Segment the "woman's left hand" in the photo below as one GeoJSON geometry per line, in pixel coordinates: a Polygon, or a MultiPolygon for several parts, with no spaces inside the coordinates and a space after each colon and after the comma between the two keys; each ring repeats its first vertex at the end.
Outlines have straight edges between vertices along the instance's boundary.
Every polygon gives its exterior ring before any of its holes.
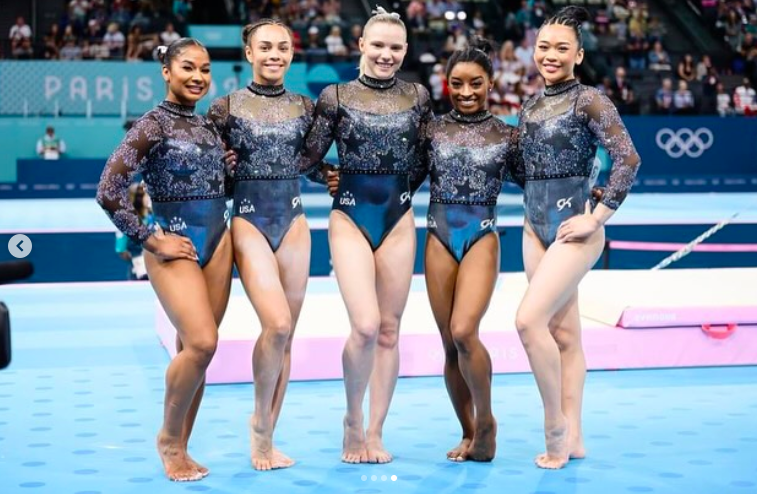
{"type": "Polygon", "coordinates": [[[225,142],[224,144],[225,151],[223,158],[226,169],[226,173],[233,176],[234,171],[237,163],[237,153],[232,149],[227,149],[225,142]]]}
{"type": "Polygon", "coordinates": [[[563,242],[573,242],[586,240],[603,225],[592,215],[590,204],[587,200],[584,213],[570,218],[562,223],[559,228],[557,233],[556,240],[563,242]]]}

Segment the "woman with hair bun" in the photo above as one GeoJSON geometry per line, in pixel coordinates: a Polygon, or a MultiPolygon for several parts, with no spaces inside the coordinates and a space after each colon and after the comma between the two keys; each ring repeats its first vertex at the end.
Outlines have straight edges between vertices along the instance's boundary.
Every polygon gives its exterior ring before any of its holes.
{"type": "Polygon", "coordinates": [[[543,403],[546,451],[534,459],[539,468],[560,469],[572,458],[583,458],[585,454],[581,425],[581,414],[586,365],[582,345],[577,289],[580,281],[595,264],[604,249],[604,225],[622,203],[633,183],[640,163],[640,158],[616,109],[609,99],[594,88],[580,84],[575,78],[574,69],[583,59],[581,24],[588,19],[588,11],[579,7],[565,7],[543,23],[537,35],[534,60],[546,86],[544,92],[525,103],[520,116],[519,134],[523,165],[525,220],[523,240],[523,258],[529,285],[517,311],[516,325],[536,380],[543,403]],[[612,161],[612,168],[600,201],[594,207],[590,202],[594,158],[599,145],[606,147],[612,161]]]}
{"type": "Polygon", "coordinates": [[[496,223],[496,203],[504,180],[514,181],[513,170],[517,168],[517,130],[494,117],[488,110],[488,96],[493,86],[492,45],[486,40],[474,37],[467,48],[453,52],[448,62],[446,72],[452,111],[429,124],[424,140],[424,150],[431,182],[425,257],[425,278],[432,311],[441,334],[445,352],[445,383],[462,430],[462,441],[446,454],[451,461],[490,461],[495,457],[497,425],[491,409],[491,388],[492,368],[489,353],[479,338],[479,325],[488,307],[499,272],[500,246],[496,223]]]}
{"type": "Polygon", "coordinates": [[[193,460],[187,450],[189,438],[202,397],[206,370],[216,350],[219,327],[228,302],[232,272],[232,242],[226,225],[228,217],[225,193],[226,163],[233,164],[233,157],[224,153],[222,139],[211,122],[195,112],[195,105],[207,92],[211,83],[209,55],[203,45],[192,38],[182,38],[158,50],[162,65],[162,74],[168,88],[166,99],[135,122],[106,164],[98,187],[97,200],[120,231],[144,248],[145,264],[150,281],[162,306],[177,331],[177,354],[167,368],[163,424],[157,438],[157,446],[167,477],[174,481],[196,481],[206,476],[209,470],[193,460]],[[153,204],[154,229],[142,223],[128,195],[128,189],[137,174],[142,175],[153,204]]]}
{"type": "Polygon", "coordinates": [[[290,467],[295,462],[273,446],[273,433],[281,411],[290,373],[292,340],[303,303],[309,274],[311,246],[310,232],[303,212],[300,195],[300,176],[304,171],[320,177],[321,167],[307,163],[303,153],[305,138],[312,124],[314,105],[308,97],[285,90],[284,79],[292,61],[294,50],[291,30],[278,20],[262,19],[243,28],[243,40],[246,57],[252,67],[253,81],[245,88],[215,100],[208,114],[225,141],[238,154],[234,175],[234,207],[231,225],[235,262],[246,292],[260,320],[261,332],[256,341],[252,361],[255,388],[255,411],[250,423],[252,464],[256,471],[290,467]]]}
{"type": "Polygon", "coordinates": [[[420,135],[431,114],[429,93],[422,85],[406,82],[396,77],[407,51],[407,33],[400,16],[378,8],[365,25],[359,44],[361,50],[360,75],[356,81],[326,87],[317,101],[314,124],[306,145],[311,164],[318,164],[335,140],[337,144],[340,173],[339,184],[330,217],[329,239],[334,269],[350,320],[351,330],[343,352],[343,362],[347,409],[344,421],[343,461],[350,463],[388,463],[393,457],[383,446],[383,429],[399,372],[399,350],[398,345],[400,322],[408,298],[414,263],[416,244],[415,224],[411,206],[412,193],[419,167],[420,135]],[[367,430],[364,430],[363,401],[370,382],[370,412],[367,430]]]}

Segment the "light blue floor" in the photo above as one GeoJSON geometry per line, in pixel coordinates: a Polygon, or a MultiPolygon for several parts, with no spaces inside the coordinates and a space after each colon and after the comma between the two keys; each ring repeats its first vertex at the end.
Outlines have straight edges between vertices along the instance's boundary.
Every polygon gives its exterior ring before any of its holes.
{"type": "Polygon", "coordinates": [[[291,383],[277,433],[277,444],[299,462],[291,469],[258,474],[249,467],[247,420],[253,406],[252,385],[219,385],[208,388],[191,445],[192,454],[211,469],[211,475],[200,483],[174,484],[164,479],[152,441],[161,421],[164,370],[168,360],[153,331],[153,295],[147,283],[0,287],[0,298],[10,306],[13,328],[14,360],[10,368],[0,372],[0,493],[94,494],[200,492],[235,493],[424,493],[453,492],[606,494],[625,493],[753,493],[757,491],[757,420],[757,367],[608,372],[591,372],[587,381],[584,420],[589,457],[560,471],[541,471],[532,466],[532,457],[542,449],[541,407],[532,375],[495,375],[493,390],[494,413],[499,422],[498,454],[493,464],[454,464],[444,460],[445,451],[456,442],[460,433],[441,378],[400,379],[386,428],[385,442],[396,458],[392,464],[352,466],[339,462],[344,397],[341,381],[291,383]]]}
{"type": "MultiPolygon", "coordinates": [[[[757,223],[757,193],[702,193],[698,194],[631,194],[611,220],[611,224],[713,224],[740,212],[734,223],[757,223]]],[[[85,199],[48,200],[0,200],[0,231],[28,232],[42,230],[62,230],[115,231],[111,222],[93,200],[85,199]]],[[[308,194],[303,197],[303,204],[312,228],[325,228],[332,199],[325,194],[308,194]]],[[[499,224],[503,226],[512,225],[522,225],[522,196],[514,194],[501,194],[499,201],[499,224]]],[[[423,224],[428,203],[428,193],[418,193],[413,201],[417,220],[423,224]]]]}

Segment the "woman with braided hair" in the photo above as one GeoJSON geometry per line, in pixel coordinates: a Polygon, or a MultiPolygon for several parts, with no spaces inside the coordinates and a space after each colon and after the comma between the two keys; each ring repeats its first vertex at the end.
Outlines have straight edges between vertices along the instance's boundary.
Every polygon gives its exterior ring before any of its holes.
{"type": "Polygon", "coordinates": [[[581,84],[575,79],[574,68],[583,61],[581,25],[588,17],[588,11],[579,7],[566,7],[544,22],[537,35],[534,59],[546,85],[544,93],[524,103],[519,122],[519,143],[524,168],[519,172],[524,182],[525,222],[523,240],[523,259],[529,286],[517,311],[516,325],[537,383],[544,407],[546,452],[536,457],[535,462],[541,468],[560,469],[572,458],[585,457],[581,425],[581,410],[586,367],[581,341],[581,331],[578,307],[578,284],[599,258],[604,248],[604,224],[622,203],[634,181],[641,160],[614,105],[596,89],[581,84]],[[613,164],[605,190],[596,194],[602,198],[593,208],[590,202],[593,163],[599,144],[607,148],[613,164]]]}

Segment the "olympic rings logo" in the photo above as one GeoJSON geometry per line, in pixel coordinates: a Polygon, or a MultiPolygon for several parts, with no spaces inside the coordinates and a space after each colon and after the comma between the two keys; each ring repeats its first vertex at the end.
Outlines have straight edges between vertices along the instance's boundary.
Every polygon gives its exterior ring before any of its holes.
{"type": "Polygon", "coordinates": [[[682,157],[684,154],[691,158],[698,158],[708,149],[713,145],[714,141],[713,133],[708,128],[698,128],[695,132],[688,128],[682,128],[675,131],[669,128],[663,128],[658,131],[656,135],[656,144],[672,158],[676,159],[682,157]]]}

